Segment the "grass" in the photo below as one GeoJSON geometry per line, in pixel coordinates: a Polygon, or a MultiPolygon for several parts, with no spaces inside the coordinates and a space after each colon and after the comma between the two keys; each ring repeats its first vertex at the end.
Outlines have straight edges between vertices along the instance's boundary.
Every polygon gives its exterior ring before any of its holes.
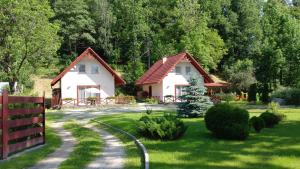
{"type": "MultiPolygon", "coordinates": [[[[284,108],[279,111],[287,114],[287,119],[283,122],[274,128],[268,129],[264,129],[259,134],[252,132],[246,141],[238,141],[220,140],[213,137],[206,128],[202,118],[184,119],[185,124],[188,125],[188,130],[182,138],[174,141],[169,141],[151,140],[144,138],[139,138],[148,150],[150,155],[150,167],[157,169],[165,169],[169,168],[176,169],[188,169],[192,168],[211,169],[271,169],[295,169],[300,168],[300,118],[300,108],[284,108]]],[[[136,130],[137,120],[144,114],[140,113],[128,113],[123,114],[97,117],[97,120],[102,121],[122,129],[138,136],[136,130]]],[[[251,116],[260,114],[265,109],[250,109],[251,116]]],[[[155,115],[159,115],[163,112],[155,112],[155,115]]]]}
{"type": "Polygon", "coordinates": [[[73,151],[70,155],[67,160],[62,163],[59,167],[61,169],[82,169],[100,155],[103,145],[103,143],[98,133],[90,129],[83,127],[80,125],[75,121],[71,121],[64,124],[64,128],[70,131],[75,138],[77,142],[77,143],[73,151]]]}
{"type": "Polygon", "coordinates": [[[44,158],[49,154],[55,151],[61,144],[61,140],[55,133],[52,129],[46,126],[46,143],[43,147],[25,152],[19,156],[0,162],[0,168],[7,169],[27,168],[32,166],[44,158]]]}

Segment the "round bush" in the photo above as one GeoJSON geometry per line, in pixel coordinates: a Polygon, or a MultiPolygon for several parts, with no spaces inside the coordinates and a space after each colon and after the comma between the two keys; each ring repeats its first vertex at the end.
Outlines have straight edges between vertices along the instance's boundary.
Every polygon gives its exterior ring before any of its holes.
{"type": "Polygon", "coordinates": [[[182,120],[178,119],[176,116],[168,114],[163,115],[165,116],[157,117],[153,117],[145,116],[141,117],[139,121],[138,132],[142,135],[146,137],[154,139],[173,140],[178,138],[182,136],[185,132],[187,128],[184,124],[182,120]]]}
{"type": "Polygon", "coordinates": [[[257,117],[255,116],[250,119],[250,123],[254,129],[255,131],[259,133],[265,126],[265,123],[264,121],[261,117],[257,117]]]}
{"type": "Polygon", "coordinates": [[[265,126],[269,128],[272,127],[273,127],[277,124],[278,124],[280,120],[279,117],[278,117],[274,114],[267,111],[263,113],[259,116],[264,120],[265,124],[265,126]]]}
{"type": "Polygon", "coordinates": [[[230,139],[244,140],[248,137],[249,133],[249,114],[247,110],[237,107],[231,105],[226,103],[227,104],[218,104],[210,108],[207,112],[205,116],[205,122],[207,129],[211,131],[215,136],[219,138],[230,139]]]}

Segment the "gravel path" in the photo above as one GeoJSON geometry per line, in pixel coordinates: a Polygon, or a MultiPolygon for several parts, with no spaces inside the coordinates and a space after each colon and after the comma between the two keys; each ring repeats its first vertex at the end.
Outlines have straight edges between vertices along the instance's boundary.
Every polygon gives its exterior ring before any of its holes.
{"type": "Polygon", "coordinates": [[[62,144],[56,151],[52,153],[45,159],[40,161],[34,166],[28,169],[56,169],[63,161],[67,159],[69,155],[72,151],[76,143],[76,141],[74,137],[73,137],[71,133],[63,128],[63,122],[56,122],[58,123],[53,123],[49,126],[55,130],[57,135],[62,138],[62,144]]]}
{"type": "MultiPolygon", "coordinates": [[[[137,106],[133,107],[131,106],[127,107],[123,106],[121,107],[115,107],[103,108],[95,111],[85,110],[66,110],[64,113],[65,117],[57,122],[50,125],[55,130],[57,135],[61,137],[62,141],[62,146],[52,153],[45,159],[39,162],[34,166],[28,169],[57,169],[60,164],[65,160],[66,160],[76,144],[76,140],[71,134],[71,133],[63,128],[63,123],[71,119],[78,120],[78,122],[84,126],[89,128],[99,133],[105,144],[101,154],[98,158],[88,165],[86,169],[122,169],[124,166],[124,157],[125,155],[124,150],[124,146],[120,140],[114,136],[107,132],[99,128],[88,125],[87,124],[90,120],[98,116],[110,114],[117,114],[127,112],[139,112],[145,110],[145,106],[137,106]]],[[[154,110],[163,110],[174,109],[174,107],[166,106],[149,106],[154,110]]]]}
{"type": "Polygon", "coordinates": [[[111,134],[103,130],[96,127],[89,126],[85,126],[99,133],[105,144],[100,157],[99,157],[87,166],[86,169],[122,169],[124,166],[124,155],[125,157],[124,151],[124,147],[121,141],[117,138],[111,134]]]}

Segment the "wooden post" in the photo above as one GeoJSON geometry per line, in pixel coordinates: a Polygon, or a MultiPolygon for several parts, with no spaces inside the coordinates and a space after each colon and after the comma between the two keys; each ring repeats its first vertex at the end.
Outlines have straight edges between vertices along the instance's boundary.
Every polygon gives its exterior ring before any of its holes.
{"type": "Polygon", "coordinates": [[[45,132],[46,134],[45,130],[46,126],[45,127],[46,122],[45,124],[45,117],[46,119],[45,114],[45,90],[43,93],[43,106],[42,104],[43,108],[42,116],[43,120],[43,145],[44,143],[45,145],[46,139],[45,132]]]}
{"type": "Polygon", "coordinates": [[[5,89],[2,94],[2,159],[6,159],[8,155],[9,151],[8,142],[8,110],[8,93],[5,89]]]}

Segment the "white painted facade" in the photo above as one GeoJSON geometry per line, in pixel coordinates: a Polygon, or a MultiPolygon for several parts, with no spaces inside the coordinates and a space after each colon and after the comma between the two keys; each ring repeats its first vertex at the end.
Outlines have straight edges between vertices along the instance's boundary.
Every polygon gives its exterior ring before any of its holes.
{"type": "Polygon", "coordinates": [[[95,59],[88,58],[84,58],[66,73],[61,79],[61,95],[62,99],[69,98],[77,99],[78,91],[78,86],[89,85],[96,86],[100,86],[100,98],[104,98],[114,96],[115,94],[115,83],[114,76],[101,64],[95,59]],[[78,69],[81,64],[85,65],[85,73],[80,73],[78,69]],[[96,67],[94,66],[98,66],[98,73],[92,73],[92,67],[96,67]]]}
{"type": "Polygon", "coordinates": [[[176,86],[184,86],[189,85],[189,79],[194,76],[198,79],[200,79],[201,85],[205,86],[204,85],[203,77],[200,73],[191,63],[186,60],[182,61],[175,66],[182,71],[179,72],[181,73],[176,73],[176,68],[169,72],[167,76],[165,76],[161,83],[157,84],[145,85],[143,85],[143,91],[147,91],[149,94],[149,86],[152,86],[152,96],[154,97],[158,97],[162,102],[164,97],[164,96],[169,95],[176,96],[176,89],[175,91],[176,86]],[[186,72],[186,69],[190,69],[189,73],[186,72]],[[189,67],[191,68],[186,68],[189,67]]]}

